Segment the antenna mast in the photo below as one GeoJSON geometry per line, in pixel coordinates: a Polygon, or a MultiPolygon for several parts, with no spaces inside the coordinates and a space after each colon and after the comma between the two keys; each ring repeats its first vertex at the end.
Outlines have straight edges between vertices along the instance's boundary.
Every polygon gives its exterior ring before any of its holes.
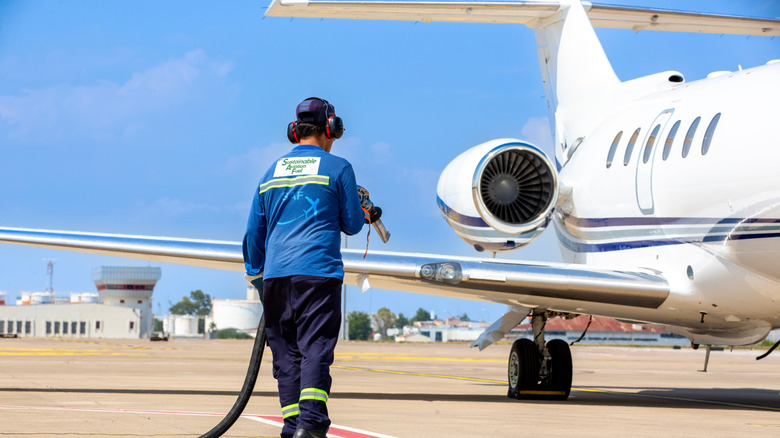
{"type": "Polygon", "coordinates": [[[54,295],[53,280],[54,272],[53,274],[54,269],[54,265],[55,259],[44,259],[47,263],[47,269],[46,273],[48,281],[46,291],[46,293],[53,296],[54,295]]]}

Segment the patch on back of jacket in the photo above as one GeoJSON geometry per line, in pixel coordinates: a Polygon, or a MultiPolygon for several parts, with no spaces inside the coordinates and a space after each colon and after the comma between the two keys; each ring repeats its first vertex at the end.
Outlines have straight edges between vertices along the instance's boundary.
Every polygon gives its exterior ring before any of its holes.
{"type": "Polygon", "coordinates": [[[307,175],[315,175],[318,173],[320,161],[320,157],[286,157],[277,161],[273,177],[307,175]]]}

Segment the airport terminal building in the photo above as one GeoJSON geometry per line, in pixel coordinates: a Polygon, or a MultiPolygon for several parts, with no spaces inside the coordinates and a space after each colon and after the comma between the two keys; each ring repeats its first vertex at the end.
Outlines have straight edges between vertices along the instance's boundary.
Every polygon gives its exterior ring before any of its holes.
{"type": "Polygon", "coordinates": [[[154,326],[154,318],[152,312],[152,296],[154,287],[161,276],[161,269],[157,267],[114,267],[102,266],[93,269],[93,279],[97,288],[97,293],[83,293],[71,295],[70,302],[59,304],[52,293],[39,293],[23,294],[16,306],[0,305],[0,335],[13,335],[21,337],[116,338],[134,339],[150,337],[154,326]]]}

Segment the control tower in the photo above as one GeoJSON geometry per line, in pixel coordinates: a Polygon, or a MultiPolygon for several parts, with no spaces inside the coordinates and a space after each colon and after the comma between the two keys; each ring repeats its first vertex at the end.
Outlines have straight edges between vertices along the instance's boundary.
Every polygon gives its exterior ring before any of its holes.
{"type": "Polygon", "coordinates": [[[140,327],[128,327],[128,329],[137,333],[139,338],[150,337],[154,327],[154,320],[152,312],[152,294],[157,281],[161,278],[161,267],[118,267],[103,266],[93,268],[93,278],[104,305],[108,305],[131,308],[139,314],[140,327]]]}

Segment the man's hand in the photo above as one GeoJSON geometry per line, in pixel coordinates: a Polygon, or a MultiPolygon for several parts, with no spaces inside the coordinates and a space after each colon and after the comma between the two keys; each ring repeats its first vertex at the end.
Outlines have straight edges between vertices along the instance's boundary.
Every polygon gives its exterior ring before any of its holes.
{"type": "Polygon", "coordinates": [[[365,218],[365,222],[363,223],[369,224],[369,223],[373,224],[374,223],[381,218],[382,212],[381,208],[372,204],[371,204],[370,209],[364,209],[365,214],[366,212],[365,218]]]}
{"type": "Polygon", "coordinates": [[[381,208],[375,206],[369,197],[369,193],[363,186],[358,186],[358,192],[360,199],[362,208],[365,214],[365,223],[367,224],[376,222],[377,220],[381,218],[382,212],[381,208]]]}

